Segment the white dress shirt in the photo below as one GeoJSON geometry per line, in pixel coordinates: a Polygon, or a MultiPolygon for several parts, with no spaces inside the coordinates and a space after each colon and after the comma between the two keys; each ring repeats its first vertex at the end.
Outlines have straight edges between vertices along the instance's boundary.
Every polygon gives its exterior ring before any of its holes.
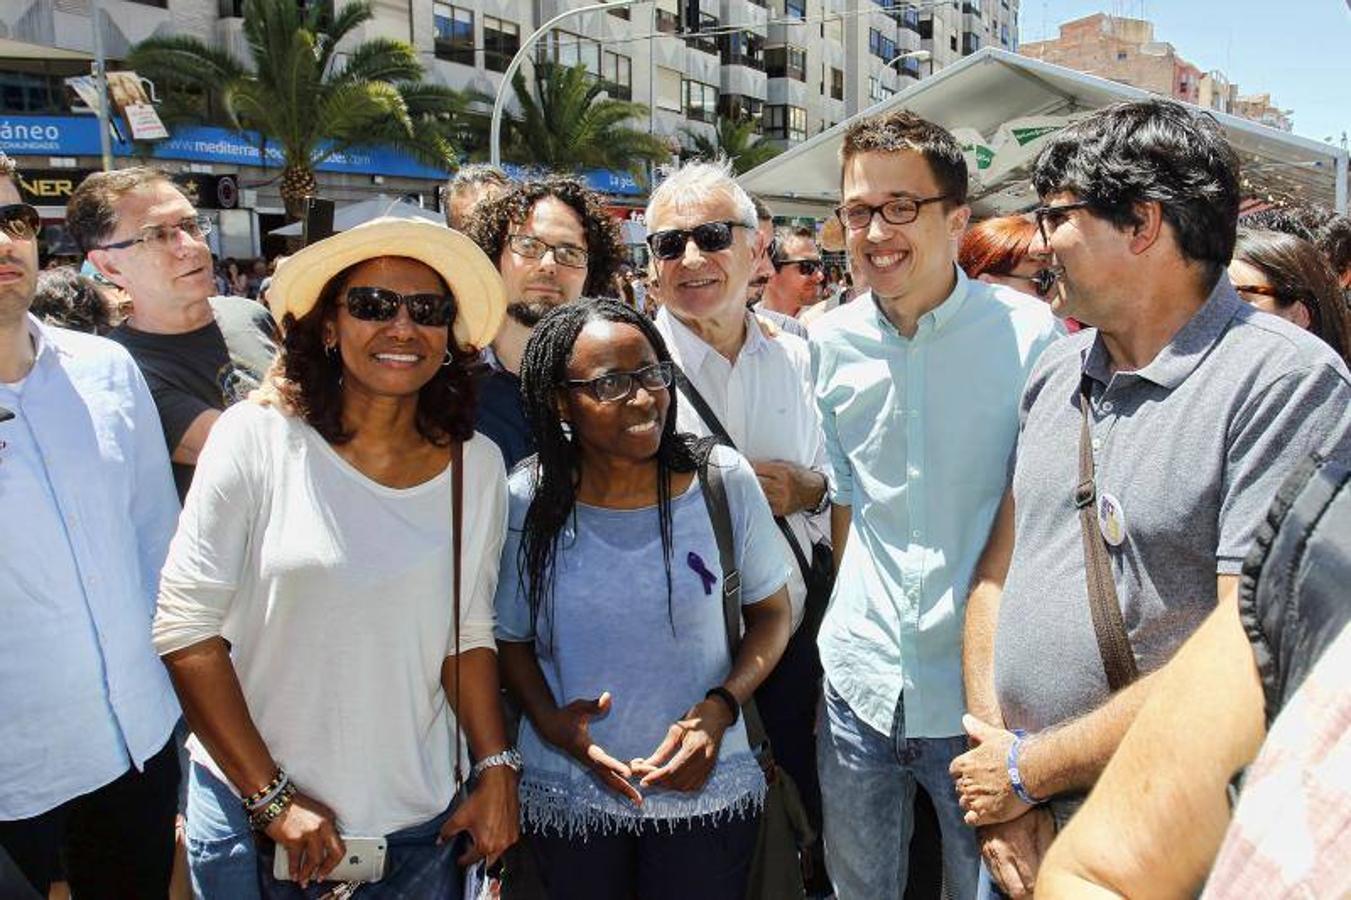
{"type": "Polygon", "coordinates": [[[151,646],[150,632],[159,572],[179,511],[156,407],[136,364],[124,349],[103,338],[47,327],[30,316],[27,323],[36,351],[34,367],[20,384],[0,384],[0,404],[16,414],[0,426],[0,719],[0,821],[30,818],[107,784],[163,749],[180,714],[167,674],[151,646]]]}
{"type": "MultiPolygon", "coordinates": [[[[738,449],[751,462],[778,460],[805,466],[826,475],[828,464],[818,410],[814,402],[808,344],[794,335],[781,333],[772,339],[765,336],[751,313],[746,317],[746,339],[734,363],[725,358],[663,307],[657,314],[656,324],[675,360],[721,422],[738,449]]],[[[806,599],[805,580],[786,538],[780,535],[786,556],[793,561],[788,584],[795,631],[802,618],[806,599]]],[[[823,532],[804,511],[786,517],[809,563],[812,546],[823,532]]],[[[677,430],[703,436],[711,433],[692,404],[681,397],[677,404],[677,430]]]]}

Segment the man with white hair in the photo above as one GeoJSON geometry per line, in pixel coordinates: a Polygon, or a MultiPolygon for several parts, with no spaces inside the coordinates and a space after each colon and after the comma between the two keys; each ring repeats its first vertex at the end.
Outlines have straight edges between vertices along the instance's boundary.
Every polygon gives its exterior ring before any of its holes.
{"type": "Polygon", "coordinates": [[[784,553],[795,562],[788,582],[796,632],[777,668],[756,695],[779,764],[797,781],[811,814],[820,815],[812,732],[818,675],[815,634],[829,589],[828,551],[812,553],[822,534],[809,519],[827,505],[826,457],[818,414],[812,398],[809,352],[805,340],[782,331],[769,338],[745,305],[758,250],[757,215],[752,200],[734,180],[727,163],[698,162],[681,168],[654,191],[647,207],[648,241],[664,304],[655,321],[684,377],[676,427],[698,435],[720,434],[750,460],[783,533],[784,553]]]}

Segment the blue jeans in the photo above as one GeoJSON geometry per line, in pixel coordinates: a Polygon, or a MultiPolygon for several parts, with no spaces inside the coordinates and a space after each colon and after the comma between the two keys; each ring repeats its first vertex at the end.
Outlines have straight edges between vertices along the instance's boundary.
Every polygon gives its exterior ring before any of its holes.
{"type": "Polygon", "coordinates": [[[907,882],[909,845],[913,828],[913,807],[916,784],[922,784],[936,807],[942,838],[943,865],[949,896],[957,900],[974,900],[980,859],[974,830],[965,825],[949,770],[950,762],[968,748],[965,736],[937,738],[904,738],[904,700],[898,701],[890,736],[877,731],[862,721],[826,681],[824,691],[824,712],[818,734],[818,758],[824,810],[824,837],[827,866],[838,900],[902,900],[907,882]]]}

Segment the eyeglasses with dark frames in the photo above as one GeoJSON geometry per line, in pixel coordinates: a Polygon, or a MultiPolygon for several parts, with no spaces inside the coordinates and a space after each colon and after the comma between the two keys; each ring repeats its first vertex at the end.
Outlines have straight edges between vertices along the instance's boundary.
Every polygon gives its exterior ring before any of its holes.
{"type": "Polygon", "coordinates": [[[568,379],[562,383],[570,389],[588,389],[599,402],[619,402],[631,396],[638,384],[650,392],[669,389],[674,379],[674,367],[672,362],[660,362],[649,366],[629,372],[612,372],[587,380],[568,379]]]}
{"type": "Polygon", "coordinates": [[[19,203],[0,206],[0,230],[12,241],[23,241],[35,239],[41,229],[41,217],[37,210],[29,204],[19,203]]]}
{"type": "Polygon", "coordinates": [[[182,219],[175,223],[159,224],[143,226],[137,237],[101,245],[89,249],[102,250],[127,249],[141,243],[153,250],[168,249],[174,245],[178,232],[181,231],[193,240],[199,241],[212,232],[212,223],[209,217],[201,215],[182,219]]]}
{"type": "Polygon", "coordinates": [[[902,225],[915,222],[924,206],[948,199],[947,193],[926,198],[910,197],[898,197],[879,205],[859,203],[837,206],[834,211],[841,224],[852,230],[861,230],[869,227],[876,215],[880,213],[885,222],[895,225],[902,225]]]}
{"type": "Polygon", "coordinates": [[[587,250],[568,244],[553,245],[531,235],[511,234],[507,239],[511,249],[516,254],[529,259],[541,259],[552,250],[556,263],[571,268],[585,269],[588,265],[589,254],[587,250]]]}
{"type": "Polygon", "coordinates": [[[1050,234],[1056,230],[1065,220],[1070,212],[1081,209],[1089,208],[1092,204],[1088,201],[1075,201],[1069,203],[1054,205],[1046,205],[1038,207],[1032,210],[1032,214],[1036,223],[1043,244],[1049,245],[1050,234]],[[1046,228],[1049,222],[1050,228],[1046,228]]]}
{"type": "Polygon", "coordinates": [[[689,240],[692,238],[700,251],[706,253],[721,251],[731,246],[733,239],[733,229],[738,227],[745,228],[753,227],[741,222],[729,220],[705,223],[690,229],[670,229],[653,232],[648,235],[647,242],[654,256],[659,260],[671,260],[684,255],[689,240]]]}
{"type": "Polygon", "coordinates": [[[354,286],[347,290],[344,302],[349,314],[358,320],[374,322],[386,322],[395,318],[400,306],[406,307],[410,319],[417,325],[428,327],[446,327],[454,320],[456,307],[453,296],[440,293],[424,293],[402,294],[392,290],[374,286],[354,286]]]}

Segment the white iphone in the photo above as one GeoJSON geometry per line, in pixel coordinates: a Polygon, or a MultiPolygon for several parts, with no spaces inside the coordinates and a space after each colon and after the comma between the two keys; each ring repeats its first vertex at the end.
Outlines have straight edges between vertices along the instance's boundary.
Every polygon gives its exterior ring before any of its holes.
{"type": "MultiPolygon", "coordinates": [[[[346,849],[343,860],[326,876],[326,881],[376,882],[382,879],[384,872],[386,849],[386,840],[382,837],[345,837],[343,839],[346,849]]],[[[293,880],[289,870],[289,857],[284,848],[278,845],[275,850],[273,877],[278,880],[293,880]]]]}

